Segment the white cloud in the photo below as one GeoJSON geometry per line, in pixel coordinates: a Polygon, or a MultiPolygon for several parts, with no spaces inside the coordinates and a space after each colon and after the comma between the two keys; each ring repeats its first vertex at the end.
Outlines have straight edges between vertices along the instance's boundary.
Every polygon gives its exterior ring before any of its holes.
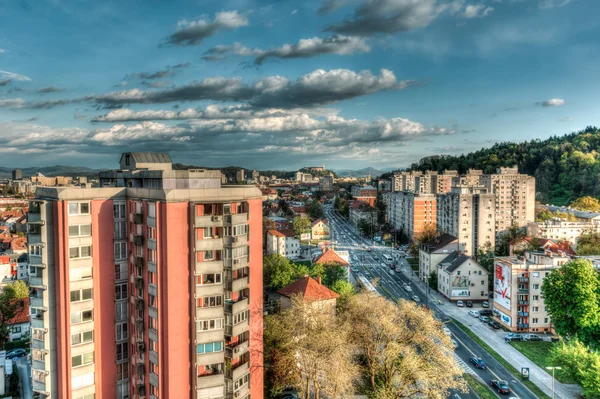
{"type": "Polygon", "coordinates": [[[7,51],[4,49],[0,48],[0,54],[4,53],[7,51]]]}
{"type": "Polygon", "coordinates": [[[541,102],[537,102],[536,105],[539,105],[545,107],[556,107],[565,105],[565,100],[561,98],[552,98],[541,102]]]}
{"type": "Polygon", "coordinates": [[[27,76],[14,73],[2,70],[0,70],[0,79],[8,79],[18,81],[31,81],[31,79],[27,76]]]}
{"type": "Polygon", "coordinates": [[[16,98],[12,99],[3,99],[5,100],[0,99],[0,108],[21,108],[24,106],[25,102],[23,99],[19,98],[16,98]]]}
{"type": "Polygon", "coordinates": [[[495,8],[483,5],[482,3],[478,5],[466,5],[464,12],[460,16],[467,18],[485,17],[495,8]]]}
{"type": "Polygon", "coordinates": [[[540,8],[548,8],[561,7],[566,5],[570,3],[572,1],[570,0],[540,0],[539,3],[540,8]]]}
{"type": "Polygon", "coordinates": [[[180,20],[177,25],[177,31],[168,37],[168,43],[181,46],[198,45],[206,38],[215,34],[220,31],[227,30],[232,30],[249,24],[248,20],[245,16],[238,13],[235,9],[234,11],[224,11],[216,13],[212,21],[205,17],[199,19],[194,21],[189,21],[185,19],[180,20]]]}

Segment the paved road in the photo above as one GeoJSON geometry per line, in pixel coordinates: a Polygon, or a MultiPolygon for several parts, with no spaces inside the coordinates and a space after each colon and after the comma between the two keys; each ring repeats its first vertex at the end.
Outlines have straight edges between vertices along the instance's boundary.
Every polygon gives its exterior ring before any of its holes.
{"type": "Polygon", "coordinates": [[[16,367],[18,368],[20,384],[20,388],[21,398],[32,398],[31,375],[31,368],[27,360],[27,357],[20,357],[16,362],[16,367]]]}
{"type": "MultiPolygon", "coordinates": [[[[400,252],[376,244],[359,236],[355,229],[327,206],[326,211],[333,228],[333,240],[337,242],[336,248],[349,251],[351,256],[351,264],[358,267],[360,272],[371,280],[379,279],[377,288],[381,295],[387,296],[386,291],[395,299],[413,300],[411,296],[416,295],[421,303],[426,303],[427,297],[423,285],[416,283],[412,276],[412,270],[405,259],[398,256],[400,252]],[[391,270],[384,264],[383,253],[395,257],[396,271],[391,270]],[[410,292],[404,289],[405,284],[412,288],[410,292]],[[360,246],[364,245],[372,250],[368,253],[366,249],[360,246]]],[[[512,391],[512,396],[523,399],[537,399],[521,382],[514,379],[512,375],[498,362],[453,323],[435,304],[428,303],[437,318],[446,324],[452,333],[452,338],[456,340],[459,346],[455,352],[457,359],[466,371],[478,377],[488,385],[491,379],[500,379],[508,381],[512,391]],[[486,363],[489,369],[483,370],[470,367],[470,360],[472,356],[481,357],[486,363]]],[[[472,397],[461,393],[460,397],[472,397]]]]}

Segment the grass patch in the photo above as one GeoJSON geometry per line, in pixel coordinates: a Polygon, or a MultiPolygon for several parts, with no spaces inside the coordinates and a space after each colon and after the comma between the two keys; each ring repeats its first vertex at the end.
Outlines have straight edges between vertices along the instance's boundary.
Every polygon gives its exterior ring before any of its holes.
{"type": "Polygon", "coordinates": [[[497,396],[484,384],[477,379],[471,374],[463,374],[464,378],[473,391],[482,399],[497,399],[497,396]]]}
{"type": "Polygon", "coordinates": [[[463,330],[463,332],[476,342],[510,372],[514,378],[518,380],[539,398],[550,399],[550,397],[543,392],[539,387],[529,380],[522,380],[520,372],[508,362],[487,344],[482,340],[466,326],[458,320],[451,318],[456,325],[463,330]]]}
{"type": "MultiPolygon", "coordinates": [[[[509,344],[511,345],[534,363],[543,369],[547,366],[552,366],[550,356],[551,351],[555,344],[554,342],[538,341],[534,341],[530,342],[526,341],[514,341],[509,344]]],[[[567,384],[574,384],[578,383],[563,370],[555,370],[555,377],[559,382],[567,384]]]]}

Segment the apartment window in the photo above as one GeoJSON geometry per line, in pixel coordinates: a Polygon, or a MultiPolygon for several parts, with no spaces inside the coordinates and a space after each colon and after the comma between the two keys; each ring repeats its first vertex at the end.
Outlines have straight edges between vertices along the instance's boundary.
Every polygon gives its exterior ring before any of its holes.
{"type": "Polygon", "coordinates": [[[213,228],[209,227],[205,227],[204,229],[203,227],[203,238],[207,239],[208,238],[212,238],[213,236],[213,228]]]}
{"type": "Polygon", "coordinates": [[[126,204],[124,203],[114,203],[113,206],[113,214],[114,218],[118,219],[122,219],[126,218],[126,204]]]}
{"type": "Polygon", "coordinates": [[[87,289],[75,290],[70,292],[70,302],[76,302],[90,300],[92,299],[92,288],[85,288],[87,289]]]}
{"type": "Polygon", "coordinates": [[[32,359],[37,361],[44,362],[45,360],[45,354],[43,350],[39,350],[33,349],[32,352],[32,359]]]}
{"type": "Polygon", "coordinates": [[[128,303],[126,302],[118,302],[116,303],[115,304],[115,317],[117,321],[121,321],[126,319],[128,316],[128,303]]]}
{"type": "Polygon", "coordinates": [[[199,307],[217,307],[222,306],[222,302],[223,300],[222,296],[218,295],[220,296],[213,296],[197,298],[196,300],[198,308],[199,307]]]}
{"type": "Polygon", "coordinates": [[[91,364],[94,362],[94,351],[78,355],[72,356],[72,367],[75,368],[77,367],[86,365],[91,364]]]}
{"type": "Polygon", "coordinates": [[[150,226],[148,226],[147,229],[147,238],[149,239],[156,240],[156,229],[150,226]]]}
{"type": "Polygon", "coordinates": [[[537,295],[533,295],[533,299],[534,301],[538,301],[539,300],[539,296],[537,295]]]}
{"type": "Polygon", "coordinates": [[[220,284],[222,281],[222,275],[219,273],[212,273],[210,274],[204,274],[197,276],[196,277],[196,284],[200,285],[213,284],[220,284]]]}
{"type": "Polygon", "coordinates": [[[29,247],[29,254],[32,255],[38,256],[42,256],[42,248],[41,246],[37,246],[33,245],[29,247]]]}
{"type": "Polygon", "coordinates": [[[154,318],[150,316],[148,316],[149,324],[149,328],[154,329],[156,330],[158,326],[157,320],[154,318]]]}
{"type": "Polygon", "coordinates": [[[93,321],[93,310],[89,310],[74,312],[72,312],[70,318],[72,326],[74,324],[75,324],[93,321]]]}
{"type": "Polygon", "coordinates": [[[76,389],[94,384],[94,372],[93,372],[80,376],[72,377],[71,387],[72,389],[76,389]]]}
{"type": "Polygon", "coordinates": [[[460,273],[462,272],[458,271],[457,272],[457,276],[460,276],[460,273]]]}
{"type": "Polygon", "coordinates": [[[156,262],[156,250],[150,249],[148,249],[148,262],[152,262],[152,263],[156,262]]]}
{"type": "Polygon", "coordinates": [[[116,264],[115,267],[115,279],[118,280],[126,280],[128,277],[128,265],[125,263],[121,264],[116,264]]]}
{"type": "Polygon", "coordinates": [[[127,295],[128,285],[127,283],[123,283],[121,284],[116,284],[115,287],[115,300],[122,300],[127,299],[127,295]]]}
{"type": "Polygon", "coordinates": [[[539,276],[539,272],[533,272],[532,275],[533,278],[538,278],[539,276]]]}
{"type": "Polygon", "coordinates": [[[534,290],[538,290],[539,288],[539,284],[533,284],[533,288],[534,290]]]}
{"type": "Polygon", "coordinates": [[[156,203],[150,202],[148,202],[147,205],[148,213],[148,217],[153,218],[157,217],[156,216],[156,203]]]}
{"type": "Polygon", "coordinates": [[[200,320],[196,322],[197,324],[197,331],[202,331],[219,330],[223,328],[223,320],[224,319],[220,318],[218,319],[204,320],[200,320]]]}
{"type": "Polygon", "coordinates": [[[233,325],[235,325],[239,323],[248,319],[249,319],[249,315],[250,311],[248,310],[244,311],[243,311],[233,316],[233,325]]]}
{"type": "Polygon", "coordinates": [[[116,346],[116,361],[121,362],[119,361],[124,361],[128,359],[128,342],[123,342],[121,343],[117,343],[116,346]]]}
{"type": "Polygon", "coordinates": [[[128,338],[128,324],[126,323],[120,323],[116,324],[116,339],[117,341],[124,340],[128,338]]]}
{"type": "Polygon", "coordinates": [[[148,294],[148,303],[150,307],[156,307],[156,297],[154,295],[150,294],[148,294]]]}
{"type": "Polygon", "coordinates": [[[32,370],[32,376],[34,381],[38,382],[45,383],[46,373],[42,371],[32,370]]]}
{"type": "Polygon", "coordinates": [[[149,366],[150,372],[151,373],[158,375],[158,366],[155,364],[151,362],[149,362],[149,366]]]}
{"type": "Polygon", "coordinates": [[[197,353],[200,354],[206,353],[221,352],[223,349],[223,342],[213,342],[211,343],[198,344],[197,347],[197,353]]]}
{"type": "Polygon", "coordinates": [[[126,363],[120,363],[116,365],[117,377],[117,381],[123,380],[128,378],[128,371],[129,366],[128,362],[124,362],[126,363]]]}
{"type": "Polygon", "coordinates": [[[547,324],[548,324],[549,320],[549,318],[544,318],[544,323],[547,324]]]}
{"type": "Polygon", "coordinates": [[[69,215],[87,215],[90,213],[89,210],[89,203],[69,203],[69,215]]]}
{"type": "Polygon", "coordinates": [[[90,331],[86,331],[78,333],[72,334],[71,337],[71,345],[74,346],[87,343],[93,342],[93,332],[91,329],[90,331]]]}
{"type": "Polygon", "coordinates": [[[247,374],[242,377],[234,382],[234,391],[235,391],[247,384],[248,384],[249,380],[249,374],[247,374]]]}
{"type": "Polygon", "coordinates": [[[127,243],[125,242],[115,242],[114,245],[114,258],[115,260],[119,260],[126,259],[127,257],[127,243]]]}
{"type": "Polygon", "coordinates": [[[208,251],[204,251],[204,260],[213,260],[214,258],[214,251],[212,250],[206,250],[208,251]]]}
{"type": "Polygon", "coordinates": [[[158,387],[157,389],[154,385],[150,385],[150,395],[156,397],[158,396],[158,387]]]}
{"type": "Polygon", "coordinates": [[[538,324],[538,318],[532,318],[532,323],[534,324],[538,324]]]}
{"type": "Polygon", "coordinates": [[[117,399],[129,399],[129,386],[128,382],[118,382],[117,385],[117,393],[116,395],[117,399]]]}
{"type": "Polygon", "coordinates": [[[127,237],[126,230],[126,226],[127,222],[125,221],[115,221],[114,224],[114,238],[118,240],[119,239],[126,239],[127,237]]]}
{"type": "Polygon", "coordinates": [[[69,228],[69,237],[88,236],[92,235],[91,234],[91,226],[90,224],[87,224],[83,225],[70,225],[69,228]]]}
{"type": "Polygon", "coordinates": [[[149,350],[156,352],[158,352],[158,349],[157,342],[151,339],[149,339],[149,350]]]}
{"type": "Polygon", "coordinates": [[[43,329],[32,329],[32,338],[36,340],[43,341],[44,339],[45,333],[43,329]]]}
{"type": "Polygon", "coordinates": [[[485,281],[483,280],[481,280],[481,285],[484,285],[485,283],[485,281]]]}
{"type": "Polygon", "coordinates": [[[86,258],[91,257],[91,246],[82,246],[80,247],[70,247],[69,250],[69,255],[70,259],[79,258],[86,258]]]}
{"type": "Polygon", "coordinates": [[[539,311],[539,307],[535,306],[533,308],[532,306],[532,310],[533,312],[537,312],[539,311]]]}
{"type": "Polygon", "coordinates": [[[17,327],[13,327],[12,326],[11,331],[13,334],[20,333],[21,333],[21,327],[19,326],[17,327]]]}
{"type": "Polygon", "coordinates": [[[151,284],[156,284],[156,273],[150,272],[148,272],[148,283],[151,284]]]}
{"type": "Polygon", "coordinates": [[[83,267],[79,268],[69,269],[70,281],[84,280],[93,278],[92,277],[92,267],[83,267]]]}

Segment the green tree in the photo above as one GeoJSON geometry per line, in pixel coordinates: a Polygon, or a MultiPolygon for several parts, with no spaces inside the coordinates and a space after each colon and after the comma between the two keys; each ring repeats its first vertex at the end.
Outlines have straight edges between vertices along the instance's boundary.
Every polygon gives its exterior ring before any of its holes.
{"type": "Polygon", "coordinates": [[[600,277],[590,261],[578,258],[571,261],[552,271],[544,280],[542,286],[542,292],[547,310],[556,331],[559,335],[569,338],[577,337],[584,343],[594,348],[600,348],[600,277]]]}
{"type": "Polygon", "coordinates": [[[25,285],[25,295],[23,295],[22,288],[23,281],[16,281],[18,282],[4,286],[0,292],[0,347],[3,348],[10,333],[10,328],[17,313],[23,309],[22,300],[29,295],[27,287],[25,285]]]}
{"type": "Polygon", "coordinates": [[[509,229],[501,234],[497,243],[496,250],[496,255],[501,256],[508,256],[510,249],[510,244],[513,240],[517,240],[526,237],[526,229],[515,224],[513,224],[509,229]]]}
{"type": "Polygon", "coordinates": [[[349,204],[346,200],[343,205],[339,211],[341,215],[347,218],[349,217],[349,204]]]}
{"type": "Polygon", "coordinates": [[[317,263],[311,266],[313,267],[310,270],[310,276],[314,278],[320,277],[324,280],[325,272],[325,266],[321,263],[317,263]]]}
{"type": "Polygon", "coordinates": [[[12,210],[12,206],[11,205],[7,205],[5,209],[7,211],[11,211],[12,210]]]}
{"type": "Polygon", "coordinates": [[[582,256],[591,255],[600,255],[600,234],[591,231],[589,232],[584,232],[579,239],[577,246],[577,254],[582,256]]]}
{"type": "Polygon", "coordinates": [[[586,398],[600,398],[600,353],[591,349],[576,338],[567,342],[563,341],[555,346],[552,352],[552,361],[554,365],[563,367],[562,373],[570,376],[581,385],[583,393],[586,398]]]}
{"type": "Polygon", "coordinates": [[[347,269],[341,266],[335,265],[326,264],[325,266],[324,284],[328,286],[328,287],[332,287],[335,282],[339,280],[347,280],[347,269]]]}
{"type": "Polygon", "coordinates": [[[428,281],[429,287],[437,291],[438,285],[438,277],[437,270],[433,270],[430,274],[428,281]]]}
{"type": "Polygon", "coordinates": [[[351,296],[355,294],[355,290],[353,285],[349,281],[343,280],[336,280],[331,287],[333,291],[340,295],[340,300],[343,302],[347,300],[351,296]]]}
{"type": "Polygon", "coordinates": [[[293,230],[300,238],[301,234],[310,232],[311,220],[308,218],[298,216],[293,219],[293,230]]]}
{"type": "Polygon", "coordinates": [[[310,201],[306,209],[308,214],[311,219],[317,219],[324,218],[324,213],[323,209],[321,205],[318,201],[310,201]]]}
{"type": "Polygon", "coordinates": [[[382,193],[378,190],[375,206],[377,210],[377,220],[378,224],[382,225],[385,224],[387,217],[387,204],[383,201],[383,197],[382,193]]]}
{"type": "Polygon", "coordinates": [[[568,207],[576,209],[583,211],[600,212],[600,202],[595,198],[588,196],[584,196],[572,202],[568,207]]]}
{"type": "Polygon", "coordinates": [[[536,214],[536,222],[543,222],[549,220],[550,220],[556,216],[550,211],[546,209],[536,214]]]}
{"type": "Polygon", "coordinates": [[[14,282],[5,286],[4,290],[8,292],[10,296],[14,297],[16,299],[21,299],[29,297],[29,289],[23,280],[18,280],[14,282]]]}
{"type": "Polygon", "coordinates": [[[294,264],[288,259],[282,256],[275,254],[264,256],[263,263],[263,268],[264,284],[275,290],[279,290],[297,279],[298,275],[298,271],[294,264]]]}

